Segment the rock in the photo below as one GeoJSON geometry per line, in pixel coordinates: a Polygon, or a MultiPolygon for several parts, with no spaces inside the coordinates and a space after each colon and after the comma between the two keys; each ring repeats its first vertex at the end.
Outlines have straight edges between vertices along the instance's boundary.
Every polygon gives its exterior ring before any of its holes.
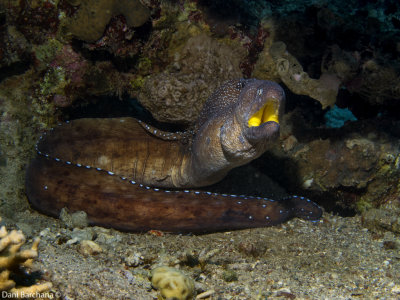
{"type": "Polygon", "coordinates": [[[94,235],[92,230],[91,229],[91,228],[84,229],[74,228],[71,234],[71,238],[73,239],[77,239],[79,241],[88,240],[92,240],[94,235]]]}
{"type": "Polygon", "coordinates": [[[193,37],[189,39],[183,48],[175,53],[174,60],[164,72],[152,75],[148,77],[140,93],[139,98],[140,103],[152,113],[153,117],[162,122],[173,122],[187,124],[193,123],[196,119],[204,103],[214,90],[219,87],[222,83],[233,78],[241,78],[242,74],[239,67],[240,61],[243,55],[242,49],[224,44],[204,34],[193,37]]]}
{"type": "Polygon", "coordinates": [[[89,240],[84,240],[80,242],[79,252],[82,254],[86,256],[92,255],[96,255],[104,251],[103,250],[97,243],[89,240]]]}
{"type": "Polygon", "coordinates": [[[60,218],[67,228],[76,228],[74,227],[80,228],[84,228],[88,226],[88,221],[86,212],[82,211],[75,212],[71,214],[69,214],[68,210],[64,208],[63,208],[60,213],[60,218]]]}

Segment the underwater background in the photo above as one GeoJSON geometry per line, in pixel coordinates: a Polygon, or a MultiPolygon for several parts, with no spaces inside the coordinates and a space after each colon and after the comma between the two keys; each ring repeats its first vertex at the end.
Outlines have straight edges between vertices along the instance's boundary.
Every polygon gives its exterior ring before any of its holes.
{"type": "MultiPolygon", "coordinates": [[[[24,236],[17,244],[28,249],[38,235],[42,239],[35,253],[25,259],[36,258],[27,270],[16,261],[12,267],[0,262],[0,273],[21,267],[21,271],[12,273],[10,278],[17,286],[48,293],[47,298],[74,299],[158,299],[172,280],[177,280],[177,288],[171,292],[178,299],[191,299],[197,294],[199,299],[396,299],[400,296],[400,3],[394,0],[348,1],[232,1],[102,0],[2,0],[0,4],[0,209],[1,223],[9,232],[0,234],[0,244],[5,244],[13,229],[22,231],[24,236]],[[302,195],[319,204],[325,211],[320,221],[311,223],[296,218],[279,226],[199,235],[180,235],[157,231],[136,234],[89,226],[85,215],[63,212],[59,220],[42,215],[31,208],[25,193],[25,173],[31,159],[36,156],[35,144],[41,135],[61,122],[82,118],[107,117],[137,117],[165,130],[191,130],[207,98],[226,81],[238,78],[254,78],[278,82],[286,92],[286,106],[277,142],[261,157],[242,167],[235,169],[222,181],[203,190],[221,193],[253,195],[278,199],[289,194],[302,195]],[[155,282],[155,269],[160,266],[174,267],[161,269],[160,282],[155,282]]],[[[10,243],[0,250],[1,257],[11,257],[16,253],[10,243]]],[[[12,288],[0,277],[0,290],[10,292],[12,288]]],[[[2,298],[11,298],[12,294],[4,294],[2,298]]]]}

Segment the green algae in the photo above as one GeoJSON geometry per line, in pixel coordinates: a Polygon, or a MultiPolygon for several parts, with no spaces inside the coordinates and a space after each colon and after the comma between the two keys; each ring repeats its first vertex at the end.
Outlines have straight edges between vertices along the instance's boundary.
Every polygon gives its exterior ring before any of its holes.
{"type": "Polygon", "coordinates": [[[133,90],[140,90],[143,86],[145,82],[145,78],[143,76],[139,75],[138,75],[130,81],[130,86],[131,86],[133,90]]]}
{"type": "Polygon", "coordinates": [[[66,73],[65,69],[59,66],[57,67],[48,69],[43,78],[43,79],[40,84],[40,91],[41,95],[45,96],[49,96],[53,94],[64,94],[64,88],[69,84],[69,80],[66,79],[66,73]]]}
{"type": "Polygon", "coordinates": [[[61,42],[56,39],[52,38],[49,38],[44,44],[40,45],[34,46],[34,51],[36,59],[42,63],[42,64],[46,64],[51,62],[61,50],[63,46],[61,42]]]}
{"type": "Polygon", "coordinates": [[[147,73],[147,74],[151,71],[152,63],[151,59],[147,57],[143,57],[141,58],[140,58],[137,65],[138,65],[138,73],[147,73]]]}

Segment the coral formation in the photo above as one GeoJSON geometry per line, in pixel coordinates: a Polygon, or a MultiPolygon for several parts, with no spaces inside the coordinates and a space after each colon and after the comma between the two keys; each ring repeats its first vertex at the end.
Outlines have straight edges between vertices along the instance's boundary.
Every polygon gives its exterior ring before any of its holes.
{"type": "MultiPolygon", "coordinates": [[[[284,171],[279,175],[274,173],[275,178],[282,177],[282,173],[286,173],[284,183],[287,188],[297,190],[296,193],[307,193],[312,200],[320,198],[322,202],[331,199],[325,205],[331,209],[336,205],[357,211],[361,211],[373,207],[377,207],[385,203],[395,202],[399,194],[398,181],[400,177],[400,164],[399,141],[393,139],[387,129],[380,128],[380,133],[375,132],[378,127],[377,122],[363,122],[362,130],[353,131],[355,124],[346,124],[343,128],[314,129],[310,128],[305,132],[301,132],[295,129],[305,123],[305,119],[294,112],[284,117],[284,130],[281,136],[281,147],[272,150],[277,159],[283,163],[280,169],[284,171]]],[[[266,165],[264,169],[271,168],[266,165]]]]}
{"type": "Polygon", "coordinates": [[[327,49],[324,53],[323,60],[321,66],[322,72],[326,72],[328,73],[335,74],[342,82],[346,83],[357,75],[359,71],[360,63],[361,58],[359,53],[355,52],[346,51],[342,49],[337,45],[333,45],[327,49]]]}
{"type": "Polygon", "coordinates": [[[46,73],[45,74],[41,88],[41,94],[50,96],[57,107],[65,107],[70,106],[77,97],[85,92],[85,86],[87,86],[85,75],[88,72],[90,65],[81,55],[74,51],[70,45],[64,45],[58,52],[50,63],[46,73]]]}
{"type": "Polygon", "coordinates": [[[87,42],[92,42],[98,40],[102,35],[107,25],[112,17],[121,14],[125,17],[128,27],[138,27],[144,24],[148,20],[150,13],[147,7],[141,4],[139,0],[82,0],[80,1],[68,1],[72,5],[76,6],[79,5],[79,9],[75,16],[70,19],[67,28],[76,38],[83,40],[87,42]]]}
{"type": "Polygon", "coordinates": [[[144,42],[143,40],[145,36],[139,34],[135,35],[135,29],[128,27],[127,23],[123,15],[119,15],[112,18],[107,27],[102,37],[95,42],[90,44],[84,45],[91,51],[107,51],[119,57],[124,58],[130,58],[141,53],[144,42]]]}
{"type": "Polygon", "coordinates": [[[266,79],[272,74],[275,78],[278,77],[279,81],[283,81],[288,88],[294,93],[300,95],[306,95],[320,102],[323,108],[332,107],[336,101],[336,99],[341,81],[334,73],[322,73],[319,79],[313,79],[305,72],[297,59],[287,51],[285,43],[281,42],[274,42],[269,49],[267,46],[260,55],[263,58],[256,64],[253,76],[257,76],[261,78],[266,79]]]}
{"type": "Polygon", "coordinates": [[[31,268],[33,261],[38,255],[38,246],[40,239],[35,239],[32,245],[31,249],[21,250],[21,248],[25,243],[25,237],[21,231],[12,230],[11,232],[8,232],[5,226],[0,226],[0,291],[6,291],[16,298],[33,298],[32,295],[34,295],[48,291],[52,288],[52,283],[48,282],[26,286],[16,286],[16,282],[12,278],[11,274],[20,271],[20,268],[31,268]]]}
{"type": "Polygon", "coordinates": [[[205,101],[211,93],[225,81],[229,79],[242,77],[239,65],[244,53],[242,49],[233,47],[217,41],[204,34],[201,34],[190,38],[185,45],[180,51],[175,52],[174,60],[163,72],[149,76],[146,80],[139,96],[140,103],[151,111],[157,120],[167,122],[192,123],[197,117],[205,101]]]}
{"type": "Polygon", "coordinates": [[[9,66],[15,63],[19,63],[28,59],[31,46],[24,36],[19,32],[15,26],[8,26],[4,28],[0,28],[0,67],[4,67],[9,66]]]}
{"type": "Polygon", "coordinates": [[[400,100],[400,63],[396,62],[386,62],[380,63],[373,59],[371,59],[364,62],[361,67],[361,72],[349,81],[346,86],[351,93],[359,94],[371,104],[375,105],[378,104],[380,105],[389,103],[394,100],[400,100]]]}
{"type": "Polygon", "coordinates": [[[153,287],[160,291],[161,295],[166,299],[173,299],[182,300],[191,299],[195,293],[193,280],[187,276],[177,269],[165,266],[161,266],[154,269],[151,275],[151,280],[153,287]]]}
{"type": "Polygon", "coordinates": [[[343,85],[351,94],[359,96],[366,100],[365,102],[371,105],[378,105],[387,104],[394,100],[400,99],[400,65],[398,61],[386,58],[379,58],[378,50],[368,49],[362,52],[356,51],[345,51],[335,44],[325,52],[322,64],[322,71],[336,75],[343,83],[343,85]]]}
{"type": "Polygon", "coordinates": [[[49,36],[55,35],[59,24],[58,13],[56,6],[49,1],[12,1],[4,2],[4,0],[0,6],[0,10],[3,3],[4,3],[4,9],[1,13],[6,22],[2,24],[3,29],[12,26],[28,41],[27,45],[32,46],[29,44],[41,44],[45,42],[49,36]]]}

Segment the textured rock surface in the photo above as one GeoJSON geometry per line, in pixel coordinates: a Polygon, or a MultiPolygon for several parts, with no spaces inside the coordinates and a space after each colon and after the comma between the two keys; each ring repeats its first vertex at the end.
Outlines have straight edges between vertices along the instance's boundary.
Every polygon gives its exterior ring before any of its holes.
{"type": "Polygon", "coordinates": [[[375,123],[363,122],[362,131],[352,123],[338,129],[308,128],[304,130],[298,130],[300,124],[305,124],[306,120],[295,111],[284,117],[284,124],[280,142],[271,153],[276,159],[268,159],[265,155],[265,170],[273,170],[274,178],[279,179],[281,184],[289,188],[294,188],[293,192],[309,195],[311,199],[321,198],[327,208],[331,208],[336,204],[345,208],[360,210],[390,202],[397,203],[400,192],[398,183],[400,179],[400,150],[399,140],[395,141],[392,133],[388,130],[391,124],[381,125],[375,123]]]}
{"type": "Polygon", "coordinates": [[[197,117],[203,104],[213,91],[225,81],[230,79],[243,77],[239,68],[240,59],[244,56],[244,51],[239,48],[234,48],[202,34],[189,39],[183,48],[174,55],[174,61],[169,65],[165,71],[151,76],[147,79],[139,96],[140,103],[151,111],[153,115],[158,121],[184,123],[192,123],[197,117]]]}
{"type": "Polygon", "coordinates": [[[79,1],[68,1],[73,5],[80,5],[76,16],[70,19],[67,28],[76,38],[89,42],[93,42],[101,37],[106,26],[112,17],[120,14],[124,15],[129,27],[138,27],[144,24],[149,19],[149,10],[137,0],[83,0],[79,1]]]}

